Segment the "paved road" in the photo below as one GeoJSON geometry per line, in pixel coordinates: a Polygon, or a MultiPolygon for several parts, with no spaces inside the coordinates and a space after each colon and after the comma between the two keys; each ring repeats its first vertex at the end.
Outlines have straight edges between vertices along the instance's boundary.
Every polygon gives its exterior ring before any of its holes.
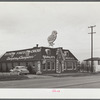
{"type": "Polygon", "coordinates": [[[39,79],[41,78],[33,79],[24,80],[8,81],[0,81],[0,88],[100,88],[100,75],[94,75],[90,76],[84,76],[70,77],[72,76],[66,77],[51,77],[48,76],[44,78],[39,79]]]}

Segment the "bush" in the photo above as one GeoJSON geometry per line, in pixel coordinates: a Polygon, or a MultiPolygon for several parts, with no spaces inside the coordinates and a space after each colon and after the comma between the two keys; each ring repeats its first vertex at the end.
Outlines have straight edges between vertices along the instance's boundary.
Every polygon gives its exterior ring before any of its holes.
{"type": "Polygon", "coordinates": [[[27,68],[31,74],[36,74],[35,68],[31,66],[27,66],[29,67],[27,68]]]}

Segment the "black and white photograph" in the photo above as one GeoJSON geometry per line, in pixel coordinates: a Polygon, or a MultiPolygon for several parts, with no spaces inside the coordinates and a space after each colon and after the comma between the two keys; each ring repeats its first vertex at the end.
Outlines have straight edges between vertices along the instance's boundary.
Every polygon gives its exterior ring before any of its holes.
{"type": "Polygon", "coordinates": [[[0,89],[32,89],[33,91],[39,89],[51,89],[51,93],[57,93],[58,96],[62,89],[99,89],[100,87],[100,12],[99,14],[100,8],[100,2],[0,2],[0,89]]]}

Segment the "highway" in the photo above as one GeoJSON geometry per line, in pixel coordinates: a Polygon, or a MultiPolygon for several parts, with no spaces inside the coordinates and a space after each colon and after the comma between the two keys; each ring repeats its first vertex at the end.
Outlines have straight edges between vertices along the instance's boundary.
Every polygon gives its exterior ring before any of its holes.
{"type": "Polygon", "coordinates": [[[92,76],[88,75],[90,76],[79,76],[73,77],[75,76],[71,77],[73,76],[61,77],[54,77],[48,76],[41,78],[35,78],[34,80],[34,78],[23,80],[6,81],[0,81],[0,88],[100,88],[100,75],[90,75],[92,76]]]}

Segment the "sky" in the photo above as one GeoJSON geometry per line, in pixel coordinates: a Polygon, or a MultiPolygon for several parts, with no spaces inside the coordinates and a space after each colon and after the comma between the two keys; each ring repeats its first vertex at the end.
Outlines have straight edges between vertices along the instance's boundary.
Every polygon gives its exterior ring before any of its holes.
{"type": "Polygon", "coordinates": [[[96,32],[96,34],[94,34],[94,57],[100,57],[100,12],[100,2],[0,2],[0,55],[2,55],[7,51],[11,51],[25,49],[31,48],[39,44],[39,46],[44,46],[49,47],[48,43],[47,38],[51,35],[52,31],[56,30],[58,34],[57,35],[57,39],[55,40],[53,48],[58,47],[62,47],[71,51],[79,61],[86,59],[91,57],[91,35],[87,33],[91,32],[90,28],[87,27],[91,26],[96,25],[96,27],[94,27],[94,32],[96,32]]]}

